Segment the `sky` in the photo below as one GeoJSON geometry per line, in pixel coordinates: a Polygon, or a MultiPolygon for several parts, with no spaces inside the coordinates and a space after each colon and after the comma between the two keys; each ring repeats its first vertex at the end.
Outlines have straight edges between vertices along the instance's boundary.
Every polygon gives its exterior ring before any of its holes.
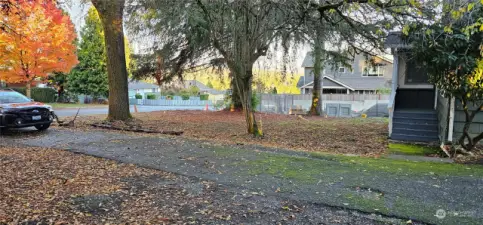
{"type": "MultiPolygon", "coordinates": [[[[74,0],[61,6],[69,13],[69,14],[76,28],[77,33],[80,35],[80,31],[84,23],[84,19],[87,15],[87,12],[90,6],[90,3],[86,3],[82,4],[79,0],[74,0]]],[[[280,50],[272,48],[271,51],[269,49],[269,56],[265,57],[261,57],[255,64],[255,69],[268,70],[280,70],[283,65],[283,52],[280,50]]],[[[309,46],[302,46],[294,50],[292,50],[289,57],[290,58],[289,63],[286,63],[287,68],[289,69],[290,73],[294,73],[302,75],[304,70],[301,66],[306,53],[311,50],[309,46]]],[[[128,38],[131,42],[131,46],[138,46],[141,45],[136,43],[135,44],[136,40],[131,40],[128,34],[128,38]]]]}

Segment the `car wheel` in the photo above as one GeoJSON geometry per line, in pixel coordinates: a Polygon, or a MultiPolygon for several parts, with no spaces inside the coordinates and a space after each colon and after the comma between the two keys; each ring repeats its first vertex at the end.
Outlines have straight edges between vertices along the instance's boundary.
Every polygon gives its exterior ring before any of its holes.
{"type": "Polygon", "coordinates": [[[51,125],[49,122],[48,124],[38,125],[35,126],[35,127],[37,130],[42,131],[47,130],[50,126],[51,125]]]}

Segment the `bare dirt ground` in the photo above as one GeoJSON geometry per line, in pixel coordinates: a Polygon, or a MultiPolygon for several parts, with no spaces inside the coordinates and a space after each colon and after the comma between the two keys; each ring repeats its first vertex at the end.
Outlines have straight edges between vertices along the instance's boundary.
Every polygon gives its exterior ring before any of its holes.
{"type": "MultiPolygon", "coordinates": [[[[377,156],[384,153],[387,148],[387,120],[382,118],[331,118],[309,117],[300,118],[296,116],[257,113],[256,118],[261,124],[264,135],[264,138],[256,138],[250,135],[246,134],[244,116],[239,112],[228,112],[224,111],[216,112],[192,111],[162,111],[160,112],[140,113],[134,114],[135,124],[145,128],[157,130],[165,130],[184,131],[183,137],[214,141],[229,144],[250,144],[268,147],[275,147],[302,151],[365,155],[366,156],[377,156]]],[[[102,120],[105,116],[87,116],[78,118],[76,124],[79,129],[92,129],[89,124],[102,120]]]]}

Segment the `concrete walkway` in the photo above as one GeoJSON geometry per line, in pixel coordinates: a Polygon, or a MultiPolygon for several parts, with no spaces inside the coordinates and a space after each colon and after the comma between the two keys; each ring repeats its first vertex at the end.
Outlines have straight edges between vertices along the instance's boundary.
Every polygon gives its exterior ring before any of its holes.
{"type": "Polygon", "coordinates": [[[253,146],[225,146],[179,138],[156,136],[137,136],[110,132],[94,131],[89,132],[53,129],[43,133],[33,132],[30,138],[16,134],[0,136],[0,145],[22,145],[57,148],[134,164],[142,166],[215,181],[219,183],[251,190],[247,195],[273,195],[325,205],[334,206],[435,224],[483,224],[483,167],[431,162],[413,162],[390,159],[372,159],[343,156],[334,156],[300,153],[276,149],[270,149],[253,146]]]}

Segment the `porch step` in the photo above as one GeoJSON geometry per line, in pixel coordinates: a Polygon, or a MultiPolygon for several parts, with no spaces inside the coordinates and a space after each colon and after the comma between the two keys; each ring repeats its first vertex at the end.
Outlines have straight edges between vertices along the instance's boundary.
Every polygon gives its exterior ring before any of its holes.
{"type": "Polygon", "coordinates": [[[393,120],[394,123],[402,123],[417,124],[436,125],[438,124],[438,122],[437,118],[422,118],[404,117],[394,117],[393,120]]]}
{"type": "Polygon", "coordinates": [[[433,136],[435,137],[429,136],[412,135],[400,134],[394,134],[394,132],[391,136],[392,141],[393,140],[405,141],[409,141],[428,142],[432,142],[439,141],[439,140],[438,136],[433,136]]]}
{"type": "Polygon", "coordinates": [[[438,137],[438,130],[436,129],[428,129],[430,130],[422,129],[410,129],[397,127],[393,129],[393,134],[411,135],[415,135],[433,137],[438,137]]]}
{"type": "Polygon", "coordinates": [[[437,121],[437,115],[435,111],[395,111],[394,113],[394,117],[397,118],[403,118],[422,119],[431,119],[429,120],[436,119],[437,121]]]}
{"type": "Polygon", "coordinates": [[[439,140],[438,120],[437,116],[436,111],[432,110],[397,110],[394,112],[393,123],[393,128],[391,136],[391,139],[395,140],[406,141],[431,142],[439,140]]]}
{"type": "Polygon", "coordinates": [[[396,129],[398,128],[403,129],[407,129],[426,130],[437,130],[438,128],[438,124],[436,123],[428,123],[430,124],[424,123],[416,123],[398,122],[394,122],[393,124],[393,128],[396,129]]]}

